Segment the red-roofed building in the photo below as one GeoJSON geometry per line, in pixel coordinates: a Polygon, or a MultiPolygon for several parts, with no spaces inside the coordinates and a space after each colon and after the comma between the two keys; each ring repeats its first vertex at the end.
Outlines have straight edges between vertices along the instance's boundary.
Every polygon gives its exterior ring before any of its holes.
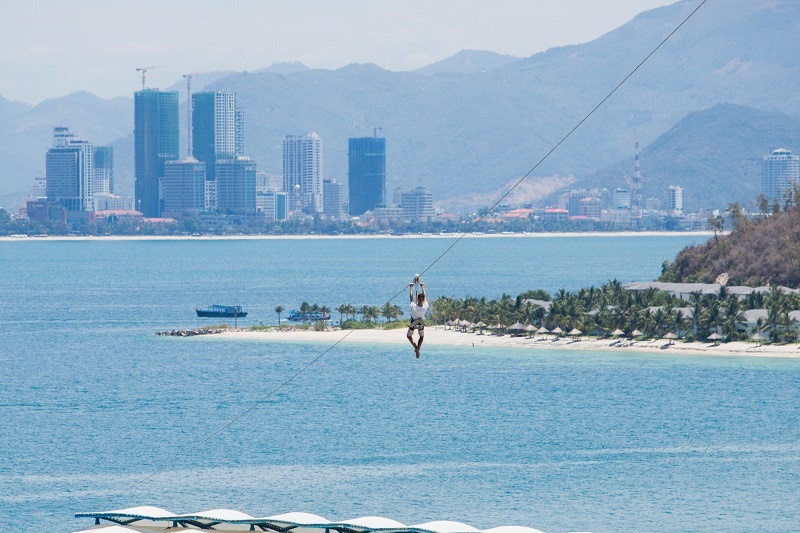
{"type": "Polygon", "coordinates": [[[566,209],[550,208],[545,209],[543,217],[544,221],[559,222],[566,221],[569,217],[569,211],[566,209]]]}

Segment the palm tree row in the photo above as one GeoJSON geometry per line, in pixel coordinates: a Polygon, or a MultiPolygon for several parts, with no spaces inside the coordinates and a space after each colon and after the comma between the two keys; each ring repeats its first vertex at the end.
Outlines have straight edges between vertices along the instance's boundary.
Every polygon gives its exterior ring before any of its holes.
{"type": "Polygon", "coordinates": [[[336,310],[340,315],[340,325],[347,320],[354,320],[357,315],[362,315],[362,321],[376,323],[379,317],[383,317],[387,321],[395,321],[403,314],[401,307],[387,302],[383,307],[379,307],[367,305],[362,306],[358,308],[348,303],[339,305],[336,310]]]}
{"type": "Polygon", "coordinates": [[[548,305],[537,305],[520,298],[514,299],[505,294],[498,300],[479,299],[470,297],[459,299],[440,297],[432,302],[432,318],[435,324],[444,324],[453,320],[465,320],[473,324],[483,322],[488,325],[508,325],[517,322],[553,329],[558,327],[565,332],[574,328],[593,335],[609,335],[617,329],[629,335],[638,330],[645,338],[660,338],[669,332],[691,339],[706,339],[716,333],[728,339],[746,338],[747,332],[743,331],[744,311],[751,309],[767,309],[767,316],[758,327],[758,333],[768,329],[771,339],[790,342],[797,340],[797,328],[789,313],[800,307],[800,294],[785,293],[773,286],[768,293],[754,293],[740,300],[723,286],[717,294],[691,293],[688,302],[653,288],[640,291],[626,291],[616,279],[598,287],[585,288],[573,293],[561,289],[548,305]]]}

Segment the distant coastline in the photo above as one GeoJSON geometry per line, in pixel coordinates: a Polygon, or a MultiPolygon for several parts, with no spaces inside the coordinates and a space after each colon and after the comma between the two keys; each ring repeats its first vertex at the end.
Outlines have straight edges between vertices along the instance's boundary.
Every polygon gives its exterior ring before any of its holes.
{"type": "MultiPolygon", "coordinates": [[[[200,236],[182,235],[178,236],[170,235],[158,235],[146,236],[142,235],[84,236],[0,236],[0,242],[57,241],[175,241],[194,240],[198,241],[227,240],[307,240],[330,239],[398,239],[431,238],[453,239],[463,236],[458,233],[440,233],[432,234],[422,233],[397,235],[385,234],[368,234],[338,235],[316,234],[282,235],[204,235],[200,236]]],[[[657,237],[680,236],[714,236],[712,231],[622,231],[618,232],[553,232],[531,233],[465,233],[462,238],[537,238],[614,237],[657,237]]]]}

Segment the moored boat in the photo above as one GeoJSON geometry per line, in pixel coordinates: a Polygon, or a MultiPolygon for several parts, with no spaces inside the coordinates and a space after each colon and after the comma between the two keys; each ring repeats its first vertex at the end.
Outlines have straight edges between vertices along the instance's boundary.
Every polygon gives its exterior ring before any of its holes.
{"type": "Polygon", "coordinates": [[[204,309],[196,308],[197,317],[219,317],[232,318],[245,317],[247,316],[247,312],[243,310],[241,306],[227,306],[214,304],[204,309]]]}

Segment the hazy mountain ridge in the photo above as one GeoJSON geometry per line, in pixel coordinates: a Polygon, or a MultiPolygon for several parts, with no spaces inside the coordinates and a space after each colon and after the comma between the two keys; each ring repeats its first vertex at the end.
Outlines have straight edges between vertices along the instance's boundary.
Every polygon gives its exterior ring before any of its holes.
{"type": "MultiPolygon", "coordinates": [[[[678,185],[684,188],[686,209],[693,210],[700,208],[722,208],[737,201],[747,206],[753,203],[761,190],[762,157],[780,146],[796,152],[800,151],[800,118],[780,113],[762,111],[749,107],[731,104],[720,104],[709,109],[691,113],[641,151],[642,190],[644,198],[656,197],[666,201],[667,186],[678,185]]],[[[625,178],[633,175],[634,165],[632,148],[628,158],[599,172],[576,181],[572,187],[625,187],[630,185],[625,178]]]]}
{"type": "Polygon", "coordinates": [[[494,52],[475,50],[461,50],[457,54],[445,59],[415,70],[413,72],[425,75],[450,74],[469,74],[493,70],[521,59],[510,55],[499,54],[494,52]]]}
{"type": "MultiPolygon", "coordinates": [[[[629,23],[589,43],[558,48],[478,72],[428,75],[417,72],[391,72],[372,65],[350,65],[333,71],[300,69],[283,74],[266,69],[223,76],[208,86],[235,90],[241,107],[247,112],[247,150],[265,172],[280,173],[283,136],[314,131],[323,137],[324,177],[347,180],[347,137],[370,135],[375,125],[387,139],[388,186],[429,186],[437,199],[491,191],[528,171],[696,6],[696,2],[681,2],[643,13],[629,23]]],[[[723,5],[708,3],[664,47],[535,172],[534,176],[571,175],[582,179],[621,161],[631,161],[634,141],[645,147],[693,112],[726,102],[800,116],[800,56],[785,51],[798,49],[796,36],[800,31],[800,3],[783,0],[730,0],[723,5]]],[[[20,161],[13,174],[6,165],[0,166],[0,191],[27,191],[34,176],[41,173],[52,127],[70,118],[70,113],[54,110],[47,126],[26,141],[28,158],[2,148],[0,162],[20,161]]],[[[68,125],[97,144],[110,141],[98,135],[92,121],[128,125],[119,137],[131,135],[133,118],[132,99],[122,99],[129,105],[124,117],[99,106],[94,118],[80,117],[68,125]]],[[[28,112],[5,120],[0,105],[0,122],[25,123],[28,112]]],[[[132,169],[121,166],[126,157],[118,157],[117,176],[132,176],[132,169]]],[[[735,184],[725,183],[719,193],[746,189],[735,184]]],[[[722,183],[721,174],[704,176],[712,183],[722,183]]],[[[70,96],[63,98],[59,104],[72,107],[70,96]]],[[[695,149],[701,156],[709,148],[698,145],[695,149]]]]}

